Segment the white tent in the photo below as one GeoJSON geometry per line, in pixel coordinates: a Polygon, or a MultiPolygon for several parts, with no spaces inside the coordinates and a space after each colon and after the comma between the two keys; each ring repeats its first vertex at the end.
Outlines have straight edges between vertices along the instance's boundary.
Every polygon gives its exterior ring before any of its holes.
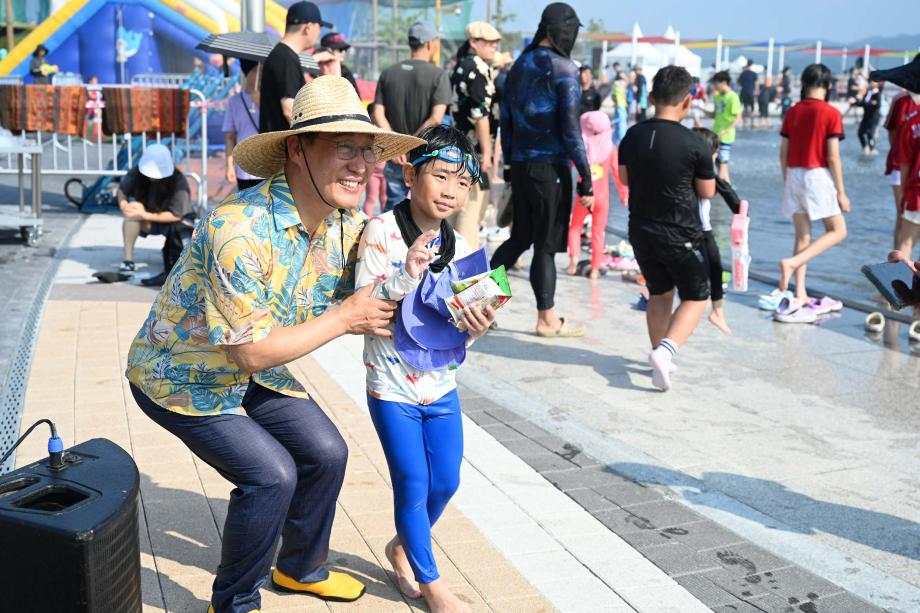
{"type": "Polygon", "coordinates": [[[667,64],[667,60],[655,46],[649,43],[635,41],[643,36],[637,23],[633,30],[633,42],[619,44],[607,52],[607,66],[611,65],[615,62],[619,62],[624,68],[634,64],[642,67],[647,78],[651,79],[658,70],[667,64]]]}
{"type": "Polygon", "coordinates": [[[702,58],[698,55],[686,47],[680,44],[679,34],[675,32],[671,26],[669,26],[663,37],[675,40],[675,43],[662,43],[654,45],[664,58],[664,65],[672,64],[686,68],[691,75],[695,77],[701,77],[702,58]]]}

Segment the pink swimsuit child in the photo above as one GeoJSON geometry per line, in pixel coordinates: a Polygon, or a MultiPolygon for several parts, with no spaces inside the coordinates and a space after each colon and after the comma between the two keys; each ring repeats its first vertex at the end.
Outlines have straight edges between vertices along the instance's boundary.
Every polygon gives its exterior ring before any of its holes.
{"type": "Polygon", "coordinates": [[[594,205],[592,211],[581,205],[577,195],[574,203],[568,237],[568,254],[573,259],[578,257],[580,250],[580,238],[585,218],[590,214],[592,218],[591,235],[591,269],[599,269],[604,252],[606,227],[608,217],[610,198],[609,176],[613,176],[622,206],[626,207],[628,198],[628,188],[621,184],[618,174],[618,154],[612,140],[612,130],[609,117],[601,111],[593,111],[582,114],[580,120],[582,133],[586,148],[588,161],[591,167],[594,196],[594,205]]]}

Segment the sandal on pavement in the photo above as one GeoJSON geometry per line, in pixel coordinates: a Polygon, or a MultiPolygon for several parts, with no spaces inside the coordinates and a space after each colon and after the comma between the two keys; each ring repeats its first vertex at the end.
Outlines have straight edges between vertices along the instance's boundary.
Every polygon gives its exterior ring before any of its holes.
{"type": "Polygon", "coordinates": [[[814,310],[818,316],[824,315],[842,310],[843,306],[843,303],[828,296],[821,297],[823,298],[809,300],[810,301],[808,306],[814,310]]]}
{"type": "Polygon", "coordinates": [[[872,312],[866,317],[864,325],[866,331],[873,333],[879,333],[883,331],[885,324],[885,318],[883,314],[879,312],[872,312]]]}
{"type": "Polygon", "coordinates": [[[772,311],[776,310],[783,298],[793,298],[794,294],[790,291],[781,291],[775,288],[769,295],[761,295],[758,302],[758,306],[761,310],[772,311]]]}
{"type": "Polygon", "coordinates": [[[782,311],[778,308],[774,313],[774,320],[783,323],[815,323],[819,317],[816,311],[809,306],[805,306],[792,310],[782,311]]]}
{"type": "Polygon", "coordinates": [[[802,301],[794,297],[783,297],[779,302],[777,306],[774,310],[775,314],[788,315],[802,309],[804,305],[802,301]]]}
{"type": "Polygon", "coordinates": [[[920,341],[920,320],[913,320],[908,328],[908,339],[911,341],[916,342],[920,341]]]}
{"type": "Polygon", "coordinates": [[[548,332],[544,331],[537,331],[536,334],[541,337],[548,338],[581,337],[585,335],[587,328],[581,324],[571,324],[567,322],[565,317],[560,317],[561,325],[556,330],[548,332]]]}
{"type": "Polygon", "coordinates": [[[330,571],[327,579],[319,582],[307,583],[299,582],[276,569],[272,572],[272,584],[278,591],[306,594],[326,601],[343,602],[349,602],[359,599],[365,592],[365,585],[356,579],[345,573],[330,571]]]}

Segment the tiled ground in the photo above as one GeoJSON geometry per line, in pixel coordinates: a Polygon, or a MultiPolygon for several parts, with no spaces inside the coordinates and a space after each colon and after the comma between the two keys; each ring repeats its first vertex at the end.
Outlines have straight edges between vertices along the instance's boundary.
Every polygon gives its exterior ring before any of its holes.
{"type": "MultiPolygon", "coordinates": [[[[130,452],[141,470],[141,536],[144,611],[204,612],[219,551],[230,486],[214,470],[195,459],[183,445],[140,413],[133,401],[122,372],[128,346],[147,313],[149,301],[81,301],[52,299],[48,301],[36,347],[22,422],[27,425],[43,416],[54,419],[67,446],[95,437],[106,437],[130,452]]],[[[385,460],[368,416],[325,373],[306,358],[294,363],[293,369],[333,417],[350,447],[348,471],[333,531],[330,565],[350,570],[367,582],[368,593],[355,604],[329,604],[263,589],[263,611],[366,611],[376,613],[427,609],[422,605],[408,602],[399,595],[385,569],[384,545],[393,533],[392,502],[385,460]]],[[[451,587],[477,611],[537,612],[555,610],[480,533],[462,514],[451,506],[435,528],[435,551],[442,574],[451,587]]],[[[45,456],[45,437],[36,434],[25,442],[16,456],[18,466],[45,456]]]]}

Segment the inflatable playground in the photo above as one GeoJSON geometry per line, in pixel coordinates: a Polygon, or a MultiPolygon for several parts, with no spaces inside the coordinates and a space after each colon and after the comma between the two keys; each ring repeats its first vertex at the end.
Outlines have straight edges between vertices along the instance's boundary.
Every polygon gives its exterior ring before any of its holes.
{"type": "MultiPolygon", "coordinates": [[[[30,82],[29,65],[34,50],[40,43],[48,49],[47,62],[58,67],[60,73],[77,73],[87,82],[93,76],[101,83],[129,83],[136,75],[168,73],[192,73],[195,57],[207,62],[209,55],[194,48],[209,34],[239,31],[240,3],[233,0],[133,0],[129,2],[112,0],[68,0],[40,24],[0,62],[0,75],[23,77],[26,83],[30,82]]],[[[286,8],[271,0],[266,0],[265,31],[279,38],[284,29],[286,8]]]]}

